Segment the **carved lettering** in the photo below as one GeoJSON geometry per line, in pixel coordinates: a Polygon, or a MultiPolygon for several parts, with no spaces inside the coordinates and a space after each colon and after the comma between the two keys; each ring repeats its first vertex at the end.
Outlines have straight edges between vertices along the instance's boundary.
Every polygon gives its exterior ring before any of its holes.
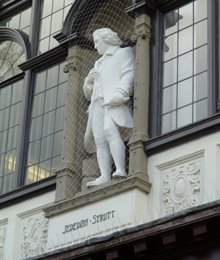
{"type": "Polygon", "coordinates": [[[64,230],[62,233],[64,234],[69,232],[74,231],[78,229],[84,228],[89,226],[89,224],[93,224],[92,225],[103,222],[107,221],[115,217],[115,210],[114,210],[99,214],[92,215],[91,219],[88,218],[77,221],[70,224],[65,225],[64,230]]]}

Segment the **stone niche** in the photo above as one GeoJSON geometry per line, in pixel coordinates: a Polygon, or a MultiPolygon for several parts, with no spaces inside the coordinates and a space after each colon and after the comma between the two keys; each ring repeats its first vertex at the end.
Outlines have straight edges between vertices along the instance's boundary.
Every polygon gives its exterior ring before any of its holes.
{"type": "MultiPolygon", "coordinates": [[[[145,169],[142,171],[134,169],[126,178],[117,180],[112,180],[105,184],[97,187],[86,189],[84,183],[100,175],[95,154],[90,155],[85,152],[83,145],[83,141],[87,119],[87,111],[89,103],[85,99],[82,88],[85,77],[94,64],[98,57],[96,52],[91,46],[92,38],[92,34],[97,28],[109,27],[118,33],[125,46],[133,46],[131,39],[133,34],[135,21],[124,10],[133,3],[129,0],[122,1],[117,0],[99,1],[104,4],[96,6],[98,1],[89,1],[89,13],[93,14],[90,20],[83,17],[75,20],[82,23],[83,36],[72,42],[69,46],[65,70],[68,74],[69,78],[69,84],[67,92],[66,101],[63,143],[62,152],[62,164],[57,174],[56,200],[54,204],[44,209],[45,217],[49,219],[48,226],[48,234],[47,251],[51,251],[79,243],[96,237],[105,236],[149,221],[147,212],[148,198],[147,196],[150,190],[150,184],[148,178],[146,164],[140,162],[140,158],[135,161],[135,165],[141,164],[145,169]],[[95,12],[91,9],[95,7],[95,12]]],[[[141,142],[135,139],[135,142],[145,158],[142,139],[141,142]]],[[[146,46],[142,46],[147,51],[149,47],[149,41],[146,41],[146,46]]],[[[130,164],[127,162],[127,171],[130,172],[130,164]]],[[[129,149],[127,149],[127,159],[129,162],[129,149]]],[[[73,28],[69,28],[68,32],[74,33],[73,28]]],[[[140,23],[145,23],[145,20],[139,19],[140,23]]],[[[143,41],[147,37],[139,37],[143,41]]],[[[143,86],[149,86],[146,82],[143,86]]],[[[142,103],[146,106],[146,100],[142,103]]],[[[140,65],[142,71],[144,66],[140,65]]]]}

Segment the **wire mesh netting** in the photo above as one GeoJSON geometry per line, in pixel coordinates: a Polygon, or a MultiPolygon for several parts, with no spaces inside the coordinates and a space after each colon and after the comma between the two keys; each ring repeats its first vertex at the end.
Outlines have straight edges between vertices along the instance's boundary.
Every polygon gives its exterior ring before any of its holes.
{"type": "MultiPolygon", "coordinates": [[[[62,164],[61,168],[58,172],[58,184],[57,191],[59,198],[71,197],[75,194],[86,189],[85,185],[88,181],[93,180],[100,175],[100,173],[95,153],[89,154],[85,151],[83,142],[85,133],[88,116],[87,112],[89,103],[84,96],[83,89],[84,79],[99,57],[97,51],[92,48],[85,47],[88,43],[93,41],[92,35],[95,30],[101,28],[110,28],[117,33],[125,46],[131,42],[131,36],[133,32],[133,25],[134,21],[125,11],[126,7],[130,6],[131,0],[110,0],[108,1],[87,1],[88,5],[83,10],[75,14],[78,18],[73,20],[68,32],[70,35],[79,29],[81,38],[78,43],[69,48],[69,53],[66,64],[66,71],[68,74],[69,84],[67,92],[66,101],[64,126],[62,156],[62,164]]],[[[128,173],[128,149],[126,148],[126,165],[128,173]]],[[[114,165],[112,162],[112,173],[114,170],[114,165]]],[[[128,137],[125,142],[127,148],[128,137]]],[[[82,4],[86,2],[82,0],[82,4]]],[[[132,100],[130,104],[132,107],[132,100]]]]}

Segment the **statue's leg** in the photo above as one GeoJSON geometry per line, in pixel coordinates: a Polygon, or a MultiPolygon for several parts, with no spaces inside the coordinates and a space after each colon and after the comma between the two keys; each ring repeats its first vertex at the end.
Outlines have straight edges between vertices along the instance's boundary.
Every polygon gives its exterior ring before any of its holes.
{"type": "Polygon", "coordinates": [[[104,112],[103,107],[99,104],[98,103],[94,105],[92,119],[92,130],[95,142],[96,147],[97,159],[99,168],[101,175],[100,177],[93,181],[87,183],[87,187],[90,187],[99,185],[103,184],[107,182],[111,179],[111,156],[110,152],[109,145],[105,136],[104,131],[104,112]]]}
{"type": "Polygon", "coordinates": [[[104,122],[104,129],[105,135],[108,141],[110,147],[110,151],[114,161],[116,169],[112,176],[115,177],[126,177],[125,162],[125,160],[126,148],[119,131],[118,128],[111,118],[106,115],[104,122]]]}

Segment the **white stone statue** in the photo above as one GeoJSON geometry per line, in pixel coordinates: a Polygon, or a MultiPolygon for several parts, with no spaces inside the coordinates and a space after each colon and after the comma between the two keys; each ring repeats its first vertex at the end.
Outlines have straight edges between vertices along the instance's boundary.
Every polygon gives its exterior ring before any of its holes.
{"type": "Polygon", "coordinates": [[[87,187],[97,186],[108,182],[111,178],[111,173],[112,157],[114,162],[116,170],[112,175],[113,178],[126,177],[125,162],[125,154],[126,148],[121,133],[121,129],[133,129],[133,120],[131,111],[128,105],[128,102],[133,91],[134,69],[134,57],[132,48],[129,47],[125,48],[120,47],[121,41],[116,33],[108,28],[97,29],[93,34],[95,48],[102,57],[95,62],[94,68],[92,68],[85,79],[83,88],[86,99],[91,100],[88,112],[89,114],[84,142],[85,142],[85,148],[87,152],[92,152],[91,144],[92,140],[94,141],[97,155],[97,159],[101,175],[100,177],[87,183],[87,187]]]}

